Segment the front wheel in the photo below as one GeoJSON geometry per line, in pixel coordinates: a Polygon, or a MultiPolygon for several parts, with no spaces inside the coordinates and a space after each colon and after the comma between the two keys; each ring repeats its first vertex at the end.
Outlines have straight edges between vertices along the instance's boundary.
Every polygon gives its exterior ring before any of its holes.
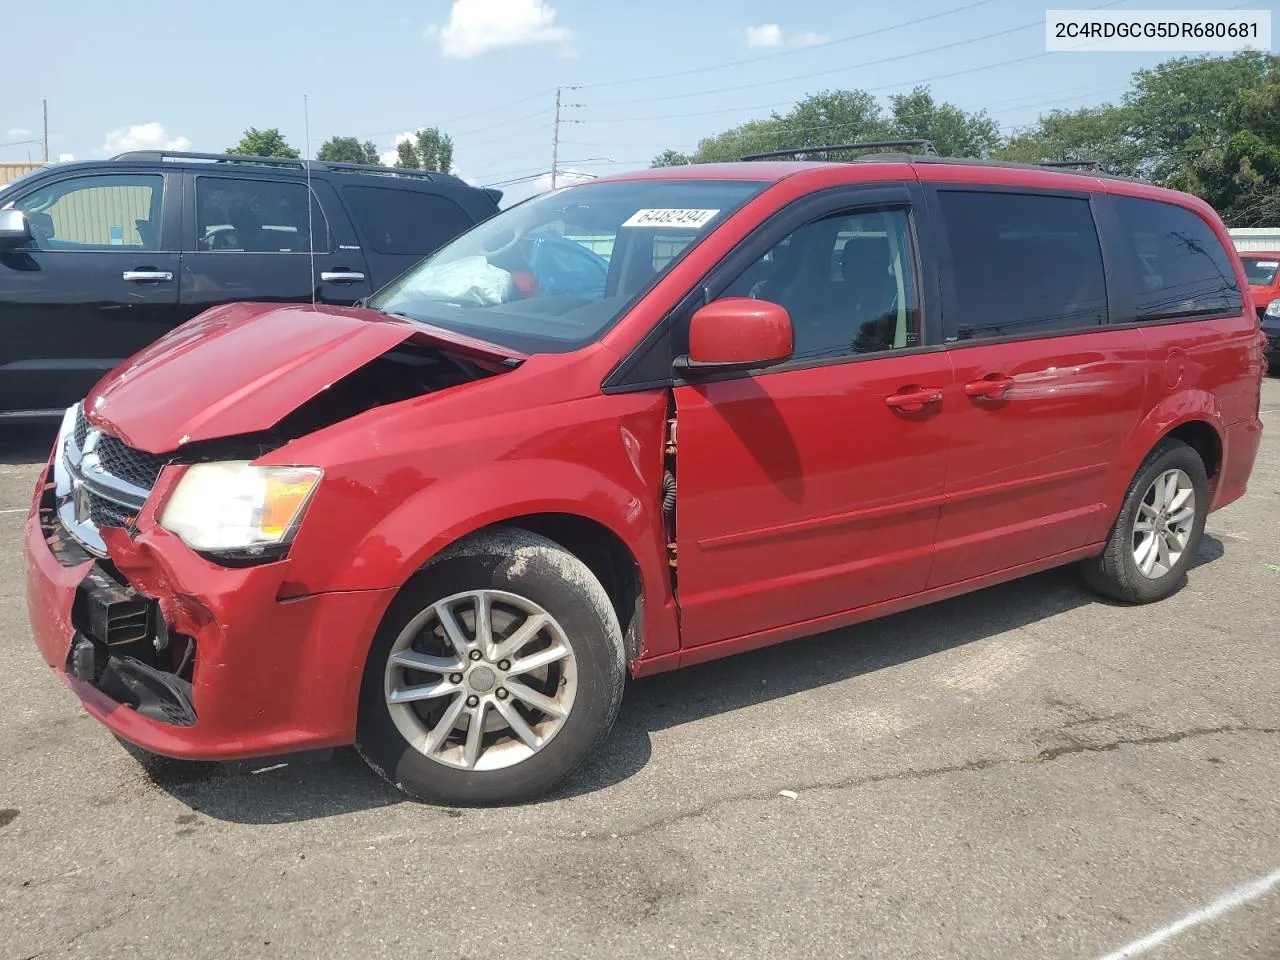
{"type": "Polygon", "coordinates": [[[608,733],[616,716],[624,683],[625,659],[622,633],[606,592],[583,562],[549,539],[512,528],[484,532],[455,545],[407,583],[391,606],[376,635],[363,675],[356,748],[377,773],[415,799],[447,804],[483,804],[528,800],[546,791],[579,764],[608,733]]]}
{"type": "Polygon", "coordinates": [[[1101,555],[1081,565],[1086,582],[1101,594],[1124,602],[1140,604],[1164,599],[1179,587],[1199,547],[1209,508],[1208,480],[1203,460],[1191,446],[1168,438],[1149,455],[1128,488],[1121,510],[1101,555]]]}

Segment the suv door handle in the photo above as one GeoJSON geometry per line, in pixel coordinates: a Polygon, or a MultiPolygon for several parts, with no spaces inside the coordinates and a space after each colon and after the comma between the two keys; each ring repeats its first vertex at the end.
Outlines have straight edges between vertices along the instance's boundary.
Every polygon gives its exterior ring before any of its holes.
{"type": "Polygon", "coordinates": [[[1014,379],[1002,374],[990,374],[985,378],[967,383],[963,389],[965,394],[970,397],[985,399],[1000,399],[1015,385],[1014,379]]]}
{"type": "Polygon", "coordinates": [[[169,271],[163,271],[143,269],[137,270],[128,270],[123,272],[123,280],[135,282],[172,282],[173,278],[173,273],[169,271]]]}
{"type": "Polygon", "coordinates": [[[918,412],[928,405],[939,403],[943,397],[943,390],[936,388],[911,387],[885,397],[885,402],[888,407],[905,412],[918,412]]]}
{"type": "Polygon", "coordinates": [[[320,273],[320,279],[325,282],[342,283],[357,283],[365,280],[365,274],[360,272],[344,270],[335,270],[333,271],[324,271],[320,273]]]}

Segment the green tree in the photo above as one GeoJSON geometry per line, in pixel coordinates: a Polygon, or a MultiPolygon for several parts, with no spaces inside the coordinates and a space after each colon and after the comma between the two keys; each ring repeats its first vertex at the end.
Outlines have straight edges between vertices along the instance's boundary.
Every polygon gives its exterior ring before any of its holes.
{"type": "Polygon", "coordinates": [[[690,156],[682,152],[672,149],[667,149],[653,159],[650,166],[654,168],[661,167],[687,165],[693,162],[690,156]]]}
{"type": "Polygon", "coordinates": [[[1096,161],[1104,172],[1121,175],[1135,175],[1142,150],[1131,134],[1132,122],[1127,108],[1105,104],[1100,106],[1073,110],[1055,110],[1043,117],[1032,127],[1012,136],[991,153],[995,158],[1029,163],[1076,160],[1096,161]]]}
{"type": "Polygon", "coordinates": [[[451,137],[441,133],[436,126],[417,130],[411,138],[400,141],[397,145],[397,158],[395,166],[407,169],[417,169],[447,173],[452,172],[453,144],[451,137]]]}
{"type": "Polygon", "coordinates": [[[937,104],[927,86],[918,86],[908,93],[890,96],[890,121],[895,139],[927,139],[933,141],[939,153],[945,156],[986,158],[1001,142],[998,124],[984,111],[969,113],[949,103],[937,104]]]}
{"type": "Polygon", "coordinates": [[[1198,152],[1222,145],[1234,134],[1228,112],[1242,90],[1259,86],[1280,60],[1267,54],[1251,51],[1224,58],[1207,56],[1175,58],[1133,74],[1130,88],[1121,101],[1127,111],[1130,137],[1138,148],[1137,166],[1140,173],[1161,183],[1185,167],[1198,152]]]}
{"type": "Polygon", "coordinates": [[[1201,151],[1168,179],[1168,185],[1196,194],[1214,206],[1229,225],[1243,227],[1280,225],[1280,70],[1272,69],[1262,84],[1239,91],[1227,108],[1225,125],[1232,132],[1222,145],[1201,151]]]}
{"type": "Polygon", "coordinates": [[[245,130],[241,140],[238,144],[227,149],[226,153],[251,156],[294,158],[300,157],[300,152],[288,144],[277,127],[261,130],[251,127],[245,130]]]}
{"type": "Polygon", "coordinates": [[[372,164],[380,163],[378,151],[374,143],[370,141],[361,142],[355,137],[345,137],[333,136],[321,146],[317,154],[317,159],[321,161],[372,164]]]}
{"type": "Polygon", "coordinates": [[[856,140],[885,139],[889,134],[889,126],[882,117],[879,105],[871,94],[857,90],[830,90],[806,97],[785,114],[773,113],[768,119],[751,121],[701,141],[691,159],[695,162],[707,162],[735,160],[746,154],[788,149],[800,149],[856,140]]]}

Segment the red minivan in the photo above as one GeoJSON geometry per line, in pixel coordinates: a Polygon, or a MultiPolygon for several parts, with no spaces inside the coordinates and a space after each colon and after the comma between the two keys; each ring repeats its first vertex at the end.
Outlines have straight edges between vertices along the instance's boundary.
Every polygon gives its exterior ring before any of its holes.
{"type": "Polygon", "coordinates": [[[42,656],[95,716],[121,737],[157,754],[200,759],[244,758],[353,743],[379,774],[413,797],[450,803],[514,801],[544,792],[601,744],[617,714],[625,681],[890,613],[1071,562],[1099,592],[1127,602],[1155,601],[1177,589],[1197,549],[1207,514],[1243,495],[1260,439],[1262,341],[1240,261],[1215,213],[1198,199],[1130,180],[895,153],[847,163],[753,162],[646,170],[542,194],[477,226],[357,308],[238,304],[208,310],[111,373],[66,417],[25,528],[29,615],[42,656]],[[566,255],[575,243],[584,256],[561,256],[553,283],[531,270],[525,252],[544,246],[566,255]],[[579,270],[607,261],[604,285],[579,270]]]}

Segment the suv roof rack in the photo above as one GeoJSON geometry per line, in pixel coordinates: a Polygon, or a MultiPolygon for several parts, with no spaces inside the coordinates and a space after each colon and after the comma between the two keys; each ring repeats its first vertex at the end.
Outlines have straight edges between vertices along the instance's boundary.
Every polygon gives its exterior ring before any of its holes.
{"type": "Polygon", "coordinates": [[[1098,160],[1050,160],[1034,163],[988,159],[943,156],[937,153],[934,143],[929,140],[893,140],[810,147],[791,150],[772,151],[741,156],[741,161],[750,161],[781,158],[806,159],[810,154],[838,151],[904,146],[922,147],[922,151],[918,153],[890,152],[865,154],[850,158],[844,162],[859,163],[896,162],[949,164],[1032,170],[1054,169],[1084,173],[1097,178],[1139,183],[1148,183],[1141,178],[1103,172],[1098,160]]]}
{"type": "Polygon", "coordinates": [[[897,140],[872,141],[807,147],[796,149],[780,150],[744,155],[740,159],[744,161],[785,158],[800,159],[815,153],[843,152],[852,150],[873,149],[885,149],[899,147],[915,148],[908,155],[939,156],[934,141],[927,139],[901,139],[897,140]]]}
{"type": "Polygon", "coordinates": [[[458,180],[454,175],[431,171],[344,162],[329,162],[292,158],[163,150],[140,150],[123,153],[113,157],[112,161],[143,161],[156,162],[168,160],[195,160],[219,163],[259,165],[296,168],[300,170],[327,171],[343,173],[362,173],[430,180],[458,180]]]}

